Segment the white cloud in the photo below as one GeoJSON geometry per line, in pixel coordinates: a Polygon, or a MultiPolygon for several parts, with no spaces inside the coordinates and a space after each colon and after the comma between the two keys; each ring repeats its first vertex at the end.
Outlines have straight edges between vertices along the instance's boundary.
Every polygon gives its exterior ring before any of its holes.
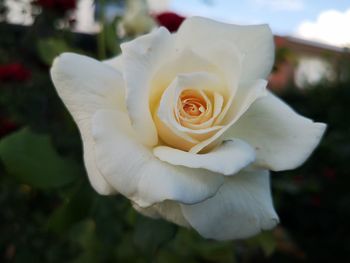
{"type": "Polygon", "coordinates": [[[255,3],[263,7],[265,7],[278,11],[283,11],[281,10],[288,11],[298,11],[303,9],[304,7],[304,1],[302,0],[254,0],[255,3]]]}
{"type": "Polygon", "coordinates": [[[321,13],[315,21],[305,21],[300,24],[296,31],[296,35],[299,37],[311,40],[318,41],[333,45],[339,46],[341,47],[350,45],[350,8],[344,12],[333,10],[328,10],[321,13]]]}

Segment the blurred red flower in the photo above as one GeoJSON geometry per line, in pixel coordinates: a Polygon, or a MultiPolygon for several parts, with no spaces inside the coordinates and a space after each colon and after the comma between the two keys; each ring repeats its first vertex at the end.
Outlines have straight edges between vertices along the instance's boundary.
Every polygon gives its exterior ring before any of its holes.
{"type": "Polygon", "coordinates": [[[162,13],[155,15],[155,18],[159,25],[166,27],[170,32],[174,32],[177,31],[181,24],[185,19],[186,18],[175,13],[169,12],[165,12],[163,13],[162,13]]]}
{"type": "Polygon", "coordinates": [[[42,8],[54,10],[60,12],[65,12],[76,8],[77,4],[77,0],[37,0],[33,2],[35,4],[42,7],[42,8]]]}
{"type": "Polygon", "coordinates": [[[18,81],[25,81],[31,78],[31,72],[27,69],[20,63],[12,63],[10,64],[0,65],[0,81],[9,81],[13,80],[18,81]]]}

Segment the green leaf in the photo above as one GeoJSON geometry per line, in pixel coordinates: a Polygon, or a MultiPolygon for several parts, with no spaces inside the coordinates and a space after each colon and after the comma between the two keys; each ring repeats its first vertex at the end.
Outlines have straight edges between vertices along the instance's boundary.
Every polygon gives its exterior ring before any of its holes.
{"type": "MultiPolygon", "coordinates": [[[[158,263],[177,263],[181,262],[192,263],[197,263],[199,262],[197,258],[196,260],[196,257],[192,255],[188,255],[184,256],[180,254],[182,252],[176,251],[170,251],[165,249],[161,249],[157,254],[157,256],[155,262],[158,263]]],[[[184,249],[182,248],[180,251],[181,251],[184,249]]]]}
{"type": "Polygon", "coordinates": [[[114,252],[117,258],[116,262],[131,263],[138,263],[142,260],[139,259],[144,257],[146,262],[152,262],[150,260],[146,261],[146,256],[145,258],[142,254],[141,256],[139,252],[135,247],[133,237],[130,232],[124,231],[124,234],[121,239],[117,244],[117,246],[114,252]]]}
{"type": "Polygon", "coordinates": [[[178,254],[180,250],[186,258],[185,262],[189,261],[186,259],[190,256],[202,260],[199,262],[208,262],[227,263],[231,263],[235,262],[235,248],[232,242],[226,241],[215,241],[202,238],[200,235],[193,230],[189,230],[182,228],[177,232],[176,239],[174,245],[174,252],[178,254]]]}
{"type": "Polygon", "coordinates": [[[248,244],[254,246],[259,246],[263,251],[266,256],[270,256],[275,250],[276,246],[276,241],[272,231],[264,231],[258,235],[248,240],[247,241],[248,244]]]}
{"type": "Polygon", "coordinates": [[[63,233],[69,229],[72,225],[88,217],[93,203],[93,198],[95,194],[87,182],[85,182],[77,189],[68,196],[66,198],[63,203],[59,208],[54,211],[48,220],[47,228],[52,231],[58,233],[63,233]]]}
{"type": "Polygon", "coordinates": [[[107,50],[114,56],[118,54],[116,53],[120,53],[120,45],[119,40],[117,36],[116,31],[115,29],[118,21],[118,18],[114,19],[111,23],[106,23],[103,28],[103,29],[105,32],[105,38],[107,50]]]}
{"type": "Polygon", "coordinates": [[[166,242],[170,240],[174,237],[176,232],[176,228],[174,225],[167,222],[163,220],[155,220],[140,216],[136,223],[134,234],[134,240],[135,244],[143,253],[148,254],[154,254],[159,247],[166,242]]]}
{"type": "Polygon", "coordinates": [[[6,137],[0,141],[0,158],[9,174],[13,175],[15,177],[22,183],[30,185],[41,189],[45,189],[64,186],[77,179],[77,177],[81,172],[81,168],[70,159],[62,158],[55,150],[48,135],[41,135],[31,132],[29,129],[25,128],[6,137]]]}
{"type": "Polygon", "coordinates": [[[45,39],[40,39],[37,43],[37,48],[39,55],[40,59],[47,65],[51,65],[55,57],[64,52],[76,52],[76,50],[68,45],[69,44],[62,39],[60,38],[47,38],[45,39]]]}
{"type": "Polygon", "coordinates": [[[70,239],[75,241],[79,245],[81,249],[81,253],[71,263],[88,263],[101,262],[100,257],[103,256],[98,253],[100,245],[96,237],[95,228],[96,228],[95,223],[92,219],[86,219],[73,227],[69,233],[70,239]]]}

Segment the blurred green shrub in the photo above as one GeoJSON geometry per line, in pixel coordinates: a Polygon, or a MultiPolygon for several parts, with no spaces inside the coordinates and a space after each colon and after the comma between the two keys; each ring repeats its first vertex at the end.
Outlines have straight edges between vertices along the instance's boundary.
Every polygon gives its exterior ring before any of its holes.
{"type": "Polygon", "coordinates": [[[350,262],[350,227],[350,192],[347,188],[350,184],[349,166],[350,154],[350,123],[347,119],[350,114],[350,78],[344,77],[340,83],[323,83],[302,91],[292,86],[282,95],[297,111],[316,120],[328,123],[329,128],[319,148],[305,165],[294,171],[273,174],[272,180],[275,203],[281,218],[281,225],[272,232],[266,232],[249,240],[230,242],[217,242],[204,239],[194,232],[162,221],[145,218],[134,211],[128,201],[121,196],[100,196],[93,191],[89,184],[83,166],[80,140],[77,128],[56,94],[49,77],[49,65],[56,54],[66,51],[72,51],[97,57],[102,48],[97,45],[106,45],[101,54],[113,55],[117,48],[110,46],[113,32],[111,24],[104,32],[109,36],[98,37],[74,34],[69,31],[57,31],[54,20],[63,18],[61,13],[52,18],[50,10],[38,15],[34,26],[25,28],[0,23],[0,66],[15,62],[22,63],[30,72],[30,78],[0,80],[0,118],[2,125],[0,143],[0,262],[170,262],[350,262]]]}

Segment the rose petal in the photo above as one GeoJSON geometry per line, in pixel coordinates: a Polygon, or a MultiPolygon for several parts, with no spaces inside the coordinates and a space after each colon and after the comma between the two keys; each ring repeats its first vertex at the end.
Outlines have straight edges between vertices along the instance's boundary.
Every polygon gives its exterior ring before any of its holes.
{"type": "Polygon", "coordinates": [[[195,145],[199,143],[199,141],[193,138],[189,135],[175,129],[168,124],[165,123],[161,120],[159,118],[157,114],[154,114],[154,119],[160,138],[169,145],[170,145],[179,149],[189,149],[193,147],[195,145]]]}
{"type": "Polygon", "coordinates": [[[302,164],[310,155],[318,144],[327,126],[323,123],[315,123],[311,120],[301,116],[294,111],[287,105],[271,93],[267,96],[256,101],[235,125],[225,134],[225,138],[240,138],[246,141],[256,149],[257,157],[257,165],[276,171],[286,170],[295,168],[302,164]]]}
{"type": "Polygon", "coordinates": [[[133,206],[137,211],[146,216],[151,217],[156,219],[159,218],[163,218],[178,225],[186,227],[190,227],[189,223],[187,222],[182,213],[181,209],[180,204],[173,201],[168,200],[160,203],[155,204],[149,207],[143,208],[134,203],[133,206]]]}
{"type": "MultiPolygon", "coordinates": [[[[152,88],[150,98],[150,105],[151,111],[154,116],[161,97],[166,89],[168,88],[178,75],[193,73],[208,73],[213,75],[218,79],[221,77],[220,72],[214,65],[207,60],[199,56],[189,48],[184,48],[183,50],[175,49],[172,54],[168,54],[171,59],[169,59],[169,62],[164,64],[154,75],[152,82],[152,88]]],[[[222,84],[215,87],[216,92],[218,92],[224,96],[224,97],[228,97],[230,93],[224,82],[222,84]]]]}
{"type": "MultiPolygon", "coordinates": [[[[197,54],[190,48],[187,47],[183,49],[176,49],[171,53],[167,55],[171,58],[153,75],[152,84],[151,105],[157,103],[162,95],[164,91],[173,81],[178,75],[199,72],[209,73],[220,77],[220,73],[219,69],[206,59],[202,57],[197,54]]],[[[227,87],[223,85],[217,87],[217,91],[225,96],[228,94],[227,87]]]]}
{"type": "MultiPolygon", "coordinates": [[[[230,42],[221,39],[216,41],[210,45],[201,45],[192,47],[194,50],[199,51],[201,59],[205,61],[205,59],[209,60],[214,66],[212,71],[207,71],[219,78],[223,84],[217,90],[225,99],[225,104],[217,119],[216,124],[219,124],[220,122],[226,115],[231,106],[236,93],[239,88],[241,73],[242,62],[244,58],[244,54],[240,53],[240,51],[230,42]]],[[[187,46],[182,47],[177,47],[177,49],[188,48],[187,46]]]]}
{"type": "Polygon", "coordinates": [[[186,123],[186,127],[193,130],[202,130],[200,133],[203,133],[203,129],[209,128],[212,127],[215,121],[219,115],[222,111],[223,103],[224,103],[224,99],[222,95],[216,92],[215,91],[213,97],[213,102],[210,102],[209,107],[210,105],[210,107],[204,116],[206,120],[204,122],[200,123],[196,123],[192,124],[192,122],[188,122],[186,123]],[[211,114],[211,117],[208,115],[211,114]],[[214,105],[211,104],[213,103],[214,105]]]}
{"type": "Polygon", "coordinates": [[[70,53],[65,53],[56,58],[51,69],[51,76],[54,84],[60,97],[72,115],[78,126],[83,140],[85,166],[92,186],[101,194],[109,194],[115,191],[100,173],[96,167],[94,157],[94,150],[91,132],[91,116],[99,109],[105,109],[112,108],[125,110],[124,95],[124,85],[121,73],[115,70],[111,67],[88,57],[70,53]]]}
{"type": "Polygon", "coordinates": [[[213,130],[218,130],[220,126],[194,130],[183,126],[177,122],[174,114],[174,110],[177,106],[177,101],[183,90],[187,90],[189,86],[193,90],[203,91],[204,90],[208,90],[214,92],[216,91],[218,86],[224,85],[215,75],[203,72],[194,72],[196,73],[180,74],[178,75],[171,84],[164,92],[160,101],[158,112],[158,116],[164,123],[169,124],[174,127],[179,131],[185,132],[193,134],[204,134],[209,132],[213,130]]]}
{"type": "Polygon", "coordinates": [[[197,153],[213,144],[242,116],[254,101],[266,95],[266,88],[267,82],[264,80],[257,80],[254,84],[244,88],[239,89],[236,94],[232,103],[232,105],[229,110],[226,117],[227,121],[224,126],[211,137],[201,142],[190,149],[190,152],[197,153]]]}
{"type": "Polygon", "coordinates": [[[164,28],[160,28],[148,34],[121,45],[123,61],[124,71],[123,71],[125,79],[127,92],[126,102],[128,111],[133,127],[144,144],[148,146],[153,146],[157,144],[158,140],[157,131],[153,121],[149,103],[151,87],[151,80],[154,74],[167,60],[167,56],[173,49],[173,44],[171,34],[164,28]]]}
{"type": "Polygon", "coordinates": [[[251,163],[255,161],[255,153],[253,148],[246,143],[235,138],[234,140],[226,141],[208,153],[204,154],[195,154],[164,146],[159,146],[153,149],[154,155],[160,159],[173,165],[179,165],[191,168],[201,168],[226,175],[233,175],[251,163]]]}
{"type": "Polygon", "coordinates": [[[107,111],[101,110],[94,115],[92,127],[95,144],[97,165],[102,173],[111,185],[139,206],[143,207],[167,200],[172,200],[187,204],[200,202],[214,195],[217,190],[223,182],[223,176],[204,170],[173,166],[159,160],[152,154],[151,150],[140,143],[136,133],[132,128],[128,117],[125,113],[114,111],[107,111]]]}
{"type": "Polygon", "coordinates": [[[122,55],[117,55],[119,56],[116,56],[112,58],[102,61],[104,63],[110,66],[111,66],[117,70],[121,72],[123,72],[123,60],[122,55]]]}
{"type": "Polygon", "coordinates": [[[207,138],[213,135],[222,126],[215,126],[207,128],[195,130],[184,127],[180,124],[178,122],[174,113],[174,110],[177,106],[178,97],[183,89],[187,87],[198,90],[205,89],[212,90],[214,93],[217,85],[223,85],[215,75],[203,72],[191,73],[178,75],[168,88],[164,92],[161,99],[159,107],[154,115],[154,119],[157,127],[159,135],[167,144],[179,149],[188,150],[197,144],[202,137],[207,138]]]}
{"type": "Polygon", "coordinates": [[[263,230],[267,230],[273,228],[279,221],[278,217],[273,207],[270,190],[269,175],[268,171],[258,171],[254,172],[243,172],[231,177],[226,177],[225,182],[214,197],[198,204],[190,205],[181,205],[184,217],[202,236],[219,240],[223,240],[247,238],[256,234],[263,230]]]}
{"type": "Polygon", "coordinates": [[[240,82],[244,83],[247,81],[258,79],[265,79],[271,71],[274,61],[274,45],[272,33],[268,25],[242,26],[222,23],[205,18],[197,17],[193,17],[185,20],[180,27],[176,35],[177,45],[179,48],[191,46],[196,48],[193,50],[213,62],[217,55],[208,51],[210,51],[210,47],[215,46],[217,41],[225,40],[238,50],[244,57],[242,64],[240,82]]]}

